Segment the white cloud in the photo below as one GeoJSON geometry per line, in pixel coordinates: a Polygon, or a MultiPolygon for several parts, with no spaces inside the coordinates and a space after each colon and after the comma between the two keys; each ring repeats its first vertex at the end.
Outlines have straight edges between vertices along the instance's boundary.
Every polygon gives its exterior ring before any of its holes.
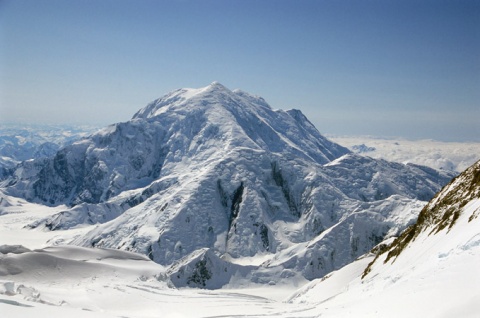
{"type": "Polygon", "coordinates": [[[354,146],[364,145],[367,147],[376,149],[362,153],[367,156],[405,163],[411,163],[423,165],[438,169],[453,170],[459,172],[464,170],[475,162],[480,159],[480,143],[458,142],[445,142],[430,140],[410,140],[398,138],[394,139],[390,139],[367,136],[333,136],[327,136],[332,140],[356,152],[360,150],[355,150],[354,146]]]}

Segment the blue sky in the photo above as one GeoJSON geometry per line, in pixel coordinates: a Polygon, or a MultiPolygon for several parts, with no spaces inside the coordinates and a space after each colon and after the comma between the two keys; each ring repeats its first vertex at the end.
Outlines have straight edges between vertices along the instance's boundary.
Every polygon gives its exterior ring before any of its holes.
{"type": "Polygon", "coordinates": [[[184,87],[203,87],[216,80],[232,89],[239,88],[265,98],[273,108],[300,108],[322,133],[357,135],[393,136],[459,141],[480,141],[480,1],[417,1],[403,0],[367,1],[204,0],[178,0],[174,1],[124,0],[0,0],[0,122],[84,123],[105,124],[128,120],[138,109],[173,89],[184,87]]]}

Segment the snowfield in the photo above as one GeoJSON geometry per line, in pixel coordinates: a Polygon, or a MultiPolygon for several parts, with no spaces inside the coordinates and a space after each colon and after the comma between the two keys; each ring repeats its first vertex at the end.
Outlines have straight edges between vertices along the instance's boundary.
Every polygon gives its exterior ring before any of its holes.
{"type": "MultiPolygon", "coordinates": [[[[306,281],[288,283],[281,286],[274,286],[246,283],[241,280],[231,282],[237,287],[228,287],[213,291],[186,288],[182,289],[175,289],[166,277],[165,267],[153,262],[147,257],[139,254],[117,250],[84,248],[73,246],[48,247],[59,233],[49,231],[31,230],[24,228],[36,214],[55,214],[58,208],[50,208],[26,202],[18,199],[2,196],[2,208],[0,234],[0,240],[4,245],[0,246],[0,313],[9,317],[37,316],[42,317],[130,317],[203,317],[246,315],[255,316],[259,314],[279,317],[305,308],[281,301],[306,281]]],[[[67,230],[72,237],[81,234],[85,229],[67,230]]]]}

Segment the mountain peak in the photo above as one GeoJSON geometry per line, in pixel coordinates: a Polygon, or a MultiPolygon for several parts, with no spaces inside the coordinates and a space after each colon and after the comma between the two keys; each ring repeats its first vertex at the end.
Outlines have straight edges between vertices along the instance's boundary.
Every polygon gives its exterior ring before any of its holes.
{"type": "Polygon", "coordinates": [[[201,88],[185,88],[182,90],[186,92],[185,96],[187,99],[199,96],[201,96],[213,94],[213,95],[220,94],[232,94],[232,91],[218,81],[213,81],[213,82],[206,86],[201,88]]]}
{"type": "Polygon", "coordinates": [[[143,118],[143,119],[155,117],[163,113],[169,109],[175,109],[184,108],[190,106],[194,106],[196,107],[209,105],[213,103],[218,103],[222,97],[235,95],[234,93],[223,85],[216,81],[215,81],[207,86],[200,88],[183,88],[175,90],[153,101],[136,113],[133,117],[133,119],[143,118]]]}
{"type": "Polygon", "coordinates": [[[232,91],[218,82],[213,82],[209,85],[198,89],[186,88],[173,91],[154,101],[135,114],[133,118],[146,120],[154,122],[162,122],[163,127],[164,125],[177,122],[176,126],[182,121],[189,121],[188,127],[198,127],[198,132],[190,131],[186,133],[187,139],[195,138],[191,133],[198,134],[204,127],[211,126],[221,134],[229,147],[240,145],[259,150],[265,150],[277,153],[293,152],[304,157],[311,159],[320,164],[325,164],[349,152],[347,149],[333,143],[322,136],[300,111],[293,111],[273,110],[263,98],[237,89],[232,91]]]}
{"type": "Polygon", "coordinates": [[[226,87],[219,82],[218,81],[214,81],[207,86],[207,87],[213,89],[219,89],[226,90],[224,89],[229,90],[226,87]]]}

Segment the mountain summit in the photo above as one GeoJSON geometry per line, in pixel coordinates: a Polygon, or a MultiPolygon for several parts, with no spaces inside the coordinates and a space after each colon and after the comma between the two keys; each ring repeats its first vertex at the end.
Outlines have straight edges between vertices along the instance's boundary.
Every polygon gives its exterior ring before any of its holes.
{"type": "MultiPolygon", "coordinates": [[[[396,235],[414,221],[422,206],[453,176],[426,167],[393,163],[352,154],[345,148],[324,138],[299,110],[274,110],[261,98],[239,90],[232,91],[215,82],[201,89],[178,89],[156,100],[137,112],[130,121],[112,125],[57,152],[54,157],[23,162],[3,184],[8,194],[23,197],[30,201],[53,205],[66,204],[66,210],[50,217],[32,222],[29,227],[55,230],[92,225],[89,233],[73,238],[66,237],[58,241],[85,246],[114,248],[143,253],[160,264],[169,265],[176,263],[175,271],[189,272],[184,268],[200,268],[204,274],[210,272],[205,264],[223,269],[217,272],[227,276],[246,272],[233,263],[244,257],[262,256],[265,262],[256,265],[280,277],[289,277],[293,273],[299,273],[309,279],[321,276],[350,262],[387,237],[396,235]]],[[[203,286],[219,286],[191,278],[200,275],[194,272],[181,284],[201,282],[203,286]]],[[[214,280],[212,274],[202,276],[214,280]]]]}
{"type": "Polygon", "coordinates": [[[238,146],[261,150],[266,150],[277,153],[286,152],[293,152],[300,156],[311,159],[322,164],[329,162],[349,152],[346,148],[340,146],[324,138],[299,110],[282,111],[272,109],[263,98],[238,90],[231,91],[216,81],[208,86],[198,89],[179,89],[156,100],[135,114],[132,120],[141,119],[151,121],[172,122],[176,123],[175,129],[182,129],[181,124],[187,125],[190,131],[183,131],[186,137],[192,139],[199,135],[203,138],[216,137],[212,135],[204,135],[205,130],[215,130],[217,134],[221,136],[224,147],[233,148],[238,146]]]}

